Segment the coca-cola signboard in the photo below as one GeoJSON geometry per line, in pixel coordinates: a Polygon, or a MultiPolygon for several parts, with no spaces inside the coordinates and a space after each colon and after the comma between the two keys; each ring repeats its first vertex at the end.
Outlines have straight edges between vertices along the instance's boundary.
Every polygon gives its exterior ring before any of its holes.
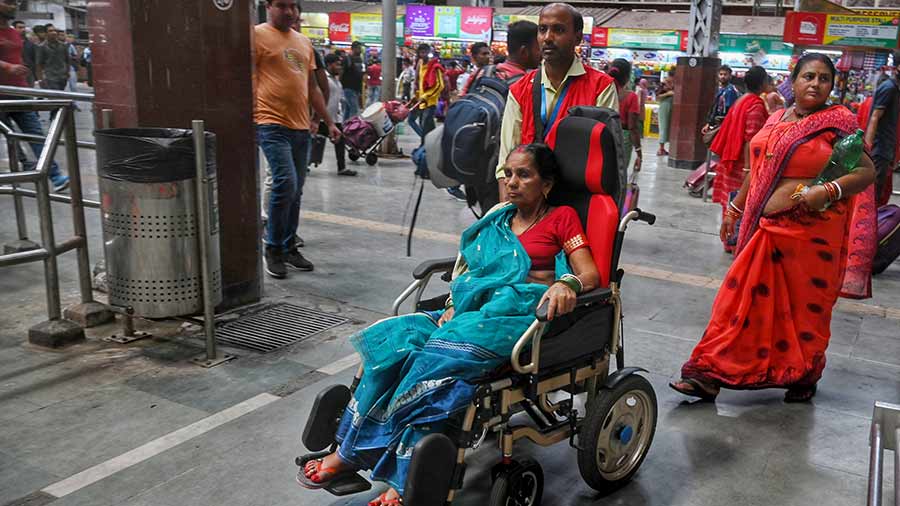
{"type": "Polygon", "coordinates": [[[349,43],[351,40],[351,16],[349,12],[333,12],[329,14],[329,39],[333,42],[345,42],[349,43]]]}
{"type": "Polygon", "coordinates": [[[460,38],[468,40],[489,42],[491,40],[492,18],[493,11],[491,8],[473,7],[462,7],[461,11],[460,28],[460,38]]]}

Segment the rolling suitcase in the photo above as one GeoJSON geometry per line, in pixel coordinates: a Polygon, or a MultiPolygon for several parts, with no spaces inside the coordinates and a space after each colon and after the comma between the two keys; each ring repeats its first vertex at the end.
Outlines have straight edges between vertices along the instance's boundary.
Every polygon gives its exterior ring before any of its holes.
{"type": "Polygon", "coordinates": [[[900,206],[889,204],[879,208],[877,215],[877,231],[878,243],[875,256],[873,262],[872,270],[873,274],[878,274],[886,270],[890,264],[894,262],[900,255],[900,206]]]}
{"type": "MultiPolygon", "coordinates": [[[[707,171],[715,172],[718,163],[711,161],[708,162],[703,164],[693,171],[690,174],[686,179],[683,186],[688,189],[691,196],[698,198],[703,197],[704,181],[707,171]]],[[[711,188],[715,176],[709,179],[709,185],[711,188]]]]}

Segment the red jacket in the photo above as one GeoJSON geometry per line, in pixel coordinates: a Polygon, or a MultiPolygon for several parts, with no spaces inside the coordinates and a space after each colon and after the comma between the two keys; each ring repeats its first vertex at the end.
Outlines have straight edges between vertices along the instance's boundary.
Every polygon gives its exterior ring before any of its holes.
{"type": "MultiPolygon", "coordinates": [[[[585,74],[577,76],[569,76],[573,80],[568,86],[568,90],[564,98],[554,123],[545,129],[545,138],[543,142],[551,147],[555,146],[556,130],[559,122],[567,116],[568,109],[574,106],[596,106],[597,99],[607,87],[613,85],[613,79],[606,74],[585,65],[585,74]]],[[[521,143],[533,143],[535,132],[533,98],[533,90],[534,78],[539,69],[529,71],[526,75],[511,86],[510,91],[520,107],[522,114],[521,143]]],[[[536,142],[542,142],[538,138],[536,142]]]]}

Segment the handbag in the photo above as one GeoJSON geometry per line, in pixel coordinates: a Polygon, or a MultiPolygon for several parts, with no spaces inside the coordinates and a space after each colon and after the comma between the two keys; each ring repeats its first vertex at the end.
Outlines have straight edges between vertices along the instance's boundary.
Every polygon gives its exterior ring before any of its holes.
{"type": "Polygon", "coordinates": [[[702,141],[705,146],[710,147],[719,131],[721,127],[721,124],[718,124],[709,128],[705,133],[701,133],[702,141]]]}

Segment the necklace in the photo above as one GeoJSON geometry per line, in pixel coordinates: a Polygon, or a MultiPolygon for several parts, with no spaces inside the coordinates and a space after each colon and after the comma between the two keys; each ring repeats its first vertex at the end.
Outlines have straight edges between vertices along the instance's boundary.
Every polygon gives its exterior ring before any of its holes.
{"type": "Polygon", "coordinates": [[[545,201],[539,213],[528,227],[523,231],[519,234],[517,236],[523,235],[536,225],[536,224],[546,213],[549,208],[549,205],[546,205],[546,201],[545,201]]]}
{"type": "Polygon", "coordinates": [[[802,113],[797,110],[797,106],[796,105],[792,107],[791,113],[799,120],[803,119],[817,112],[823,108],[823,106],[818,107],[815,109],[808,112],[802,113]]]}

